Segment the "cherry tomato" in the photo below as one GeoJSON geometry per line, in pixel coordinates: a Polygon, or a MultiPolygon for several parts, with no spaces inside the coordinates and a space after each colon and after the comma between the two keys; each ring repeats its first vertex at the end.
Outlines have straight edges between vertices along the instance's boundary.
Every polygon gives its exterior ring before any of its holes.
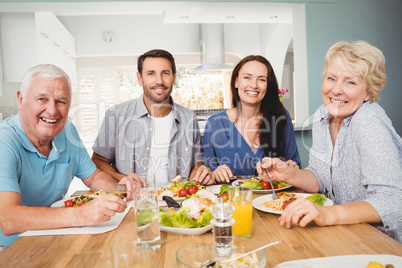
{"type": "Polygon", "coordinates": [[[292,198],[288,201],[284,203],[283,202],[282,208],[284,209],[292,202],[296,200],[296,198],[292,197],[294,198],[292,198]]]}
{"type": "Polygon", "coordinates": [[[198,192],[198,187],[196,186],[191,186],[187,189],[188,193],[188,194],[192,195],[198,192]]]}
{"type": "Polygon", "coordinates": [[[69,200],[64,201],[65,207],[73,207],[73,202],[71,199],[69,200]]]}
{"type": "Polygon", "coordinates": [[[188,193],[189,192],[185,189],[183,188],[181,189],[180,189],[178,194],[180,198],[181,197],[185,197],[188,193]]]}
{"type": "Polygon", "coordinates": [[[283,203],[282,208],[284,209],[292,202],[285,202],[287,203],[283,203]]]}
{"type": "Polygon", "coordinates": [[[260,183],[263,190],[266,190],[271,189],[271,186],[269,182],[267,181],[261,181],[260,183]]]}

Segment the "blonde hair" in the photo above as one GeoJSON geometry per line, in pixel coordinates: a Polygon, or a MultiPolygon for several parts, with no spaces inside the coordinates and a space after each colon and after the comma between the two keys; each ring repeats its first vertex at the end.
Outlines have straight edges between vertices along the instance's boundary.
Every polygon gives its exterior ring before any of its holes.
{"type": "Polygon", "coordinates": [[[367,85],[367,92],[369,95],[369,101],[377,102],[380,96],[380,92],[383,88],[387,80],[385,70],[385,58],[382,52],[377,48],[364,41],[358,41],[351,43],[340,41],[330,47],[325,57],[324,76],[325,77],[329,64],[334,64],[337,68],[345,70],[356,76],[360,77],[366,81],[367,85]]]}

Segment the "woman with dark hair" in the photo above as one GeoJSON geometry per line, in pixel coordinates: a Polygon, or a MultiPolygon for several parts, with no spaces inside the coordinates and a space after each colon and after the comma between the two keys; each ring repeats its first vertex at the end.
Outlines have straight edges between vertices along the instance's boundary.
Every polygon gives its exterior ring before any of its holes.
{"type": "Polygon", "coordinates": [[[269,156],[281,158],[290,164],[300,166],[300,161],[295,139],[294,131],[290,116],[279,99],[278,92],[278,85],[274,71],[268,60],[258,55],[250,55],[241,60],[233,70],[231,80],[232,103],[233,107],[210,117],[206,125],[203,142],[204,150],[204,161],[206,166],[212,170],[216,182],[229,182],[232,177],[238,175],[256,175],[256,164],[260,158],[269,156]]]}

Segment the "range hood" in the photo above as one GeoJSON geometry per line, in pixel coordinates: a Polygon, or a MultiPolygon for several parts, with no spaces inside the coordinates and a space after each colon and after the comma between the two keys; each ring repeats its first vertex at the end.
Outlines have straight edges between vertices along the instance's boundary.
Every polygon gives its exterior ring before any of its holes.
{"type": "Polygon", "coordinates": [[[209,71],[232,70],[233,66],[225,64],[225,56],[224,33],[224,24],[200,24],[201,30],[202,52],[202,65],[194,68],[190,71],[209,71]]]}

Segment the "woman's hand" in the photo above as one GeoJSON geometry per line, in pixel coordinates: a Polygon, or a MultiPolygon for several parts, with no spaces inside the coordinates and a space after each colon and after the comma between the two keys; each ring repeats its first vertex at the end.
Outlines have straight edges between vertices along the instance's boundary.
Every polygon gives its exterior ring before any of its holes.
{"type": "Polygon", "coordinates": [[[194,181],[198,182],[203,185],[210,185],[215,183],[215,177],[208,167],[204,166],[206,165],[203,165],[199,166],[193,179],[194,181]]]}
{"type": "Polygon", "coordinates": [[[309,222],[313,221],[319,226],[325,226],[329,224],[329,218],[330,214],[328,212],[328,208],[318,205],[300,196],[297,200],[289,204],[285,209],[279,219],[279,223],[282,225],[286,225],[287,228],[291,228],[292,223],[301,227],[305,227],[309,222]]]}
{"type": "Polygon", "coordinates": [[[225,164],[220,166],[212,173],[215,175],[215,181],[218,183],[229,183],[231,179],[233,176],[231,169],[225,164]]]}
{"type": "Polygon", "coordinates": [[[288,162],[283,162],[281,159],[277,158],[273,158],[265,157],[262,161],[262,167],[260,163],[259,164],[258,162],[256,166],[259,177],[263,180],[268,180],[267,176],[266,176],[264,170],[263,172],[262,168],[265,168],[271,180],[282,181],[286,181],[287,176],[290,171],[295,168],[294,164],[298,167],[296,163],[291,160],[286,161],[288,162]]]}
{"type": "Polygon", "coordinates": [[[292,160],[288,160],[285,162],[287,166],[296,168],[300,169],[300,168],[297,163],[292,160]]]}

